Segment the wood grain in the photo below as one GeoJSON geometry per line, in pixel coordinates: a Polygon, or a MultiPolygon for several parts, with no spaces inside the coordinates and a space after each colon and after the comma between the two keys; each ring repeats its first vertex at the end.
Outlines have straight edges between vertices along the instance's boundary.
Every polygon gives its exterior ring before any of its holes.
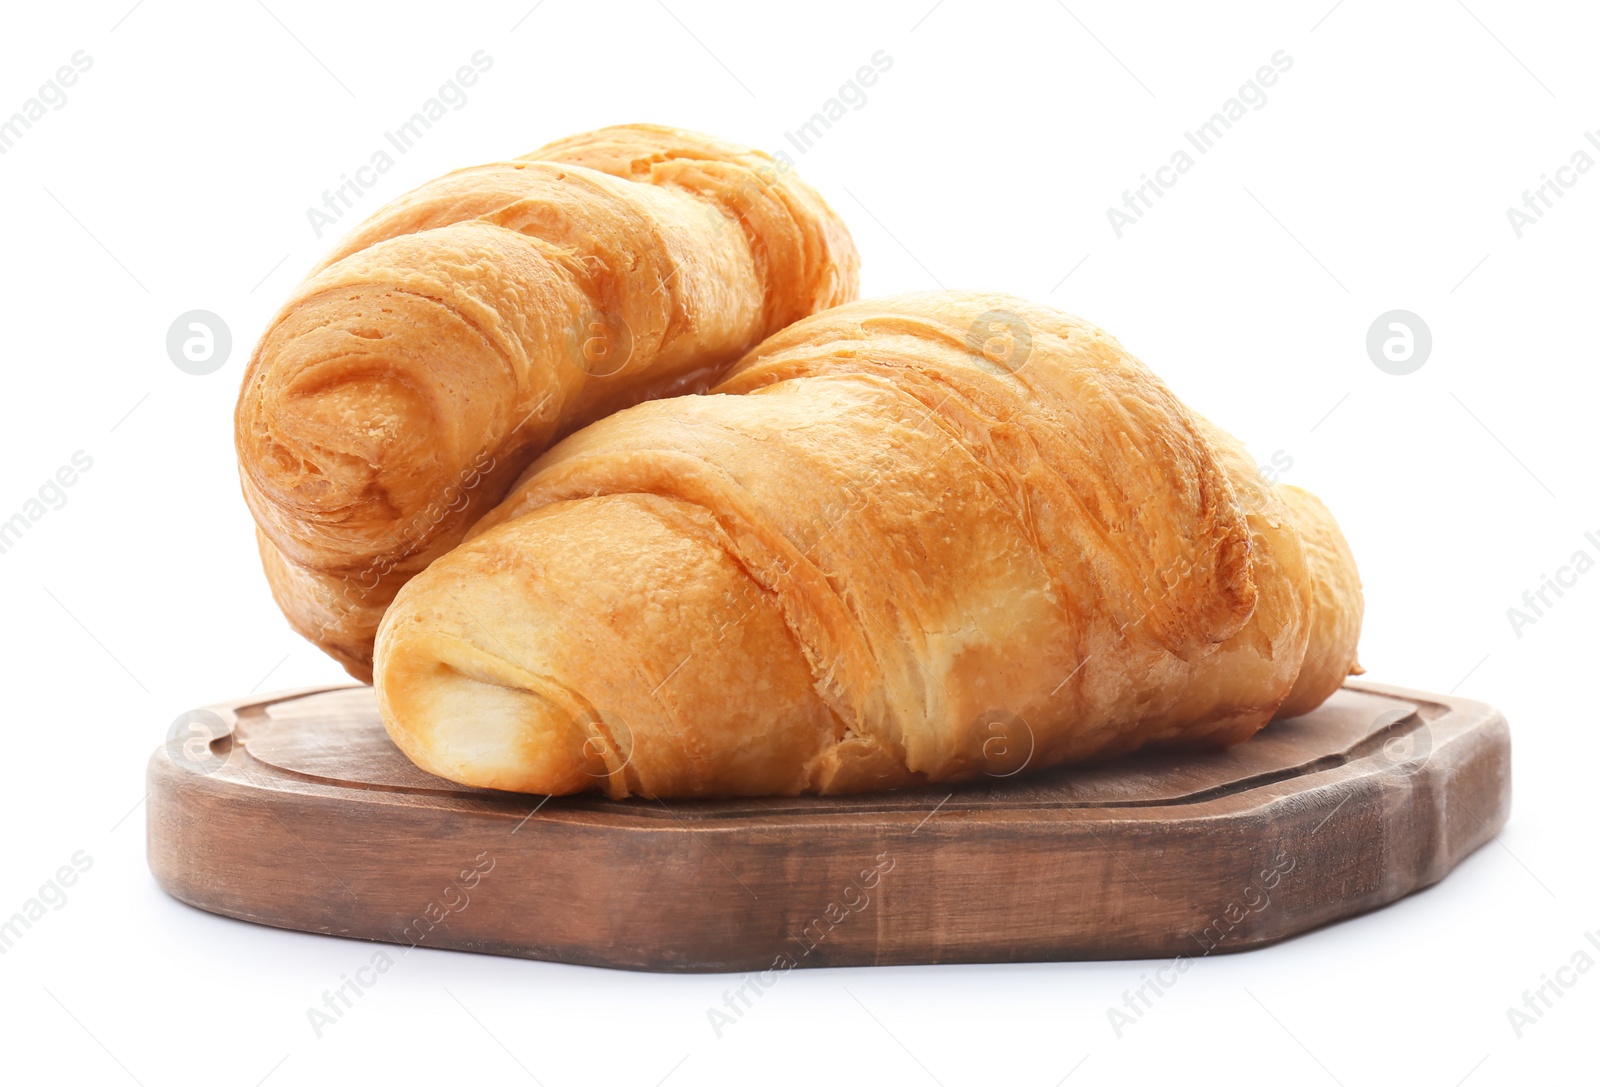
{"type": "Polygon", "coordinates": [[[965,785],[851,797],[685,802],[534,797],[461,787],[418,770],[386,738],[369,687],[332,688],[242,700],[195,711],[149,761],[149,863],[159,883],[176,898],[214,913],[306,932],[615,967],[681,971],[778,971],[803,966],[1198,956],[1261,946],[1385,904],[1435,882],[1503,826],[1510,806],[1509,730],[1501,713],[1478,702],[1353,681],[1313,714],[1276,724],[1228,752],[1146,754],[1091,768],[1065,768],[965,785]]]}

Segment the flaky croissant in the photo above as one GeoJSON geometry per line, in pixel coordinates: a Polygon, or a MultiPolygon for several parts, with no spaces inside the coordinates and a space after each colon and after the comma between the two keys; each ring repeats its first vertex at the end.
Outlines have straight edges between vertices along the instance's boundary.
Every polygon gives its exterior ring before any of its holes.
{"type": "Polygon", "coordinates": [[[373,636],[384,608],[405,581],[447,550],[552,440],[592,419],[647,398],[703,388],[762,338],[803,316],[856,297],[858,257],[847,231],[826,204],[788,169],[765,155],[693,133],[651,126],[621,126],[557,141],[523,158],[454,172],[399,198],[350,235],[296,291],[263,336],[247,371],[236,414],[236,439],[244,494],[257,522],[260,551],[276,599],[294,627],[343,663],[357,678],[369,679],[373,636]]]}
{"type": "Polygon", "coordinates": [[[1111,337],[1080,320],[1003,295],[936,293],[853,303],[804,319],[760,344],[711,392],[631,406],[568,437],[539,459],[462,544],[403,587],[377,635],[376,688],[383,719],[396,744],[422,768],[464,784],[558,795],[597,788],[614,797],[837,793],[978,777],[1114,755],[1150,744],[1221,745],[1245,740],[1271,719],[1313,709],[1355,666],[1362,600],[1354,561],[1331,515],[1311,494],[1265,482],[1238,442],[1192,413],[1111,337]]]}

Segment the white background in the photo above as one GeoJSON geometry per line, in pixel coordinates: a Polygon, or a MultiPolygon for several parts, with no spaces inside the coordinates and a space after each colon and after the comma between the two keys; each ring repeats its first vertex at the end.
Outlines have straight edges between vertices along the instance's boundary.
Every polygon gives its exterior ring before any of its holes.
{"type": "Polygon", "coordinates": [[[1525,1083],[1544,1073],[1591,1076],[1600,971],[1587,975],[1519,1039],[1505,1013],[1600,930],[1600,879],[1592,858],[1598,740],[1593,694],[1600,573],[1588,573],[1534,624],[1515,632],[1506,613],[1600,530],[1593,484],[1597,169],[1518,239],[1505,213],[1600,130],[1594,10],[1502,0],[1127,6],[1096,0],[766,4],[542,2],[338,5],[291,0],[212,3],[12,5],[0,34],[0,118],[16,108],[79,49],[94,61],[67,98],[0,158],[1,521],[81,449],[94,465],[0,562],[7,713],[0,915],[10,916],[80,849],[94,866],[0,961],[0,1066],[52,1081],[233,1084],[378,1082],[707,1083],[855,1081],[1034,1084],[1158,1082],[1525,1083]],[[794,971],[719,1039],[705,1013],[738,978],[624,973],[426,950],[410,954],[319,1040],[305,1012],[373,953],[370,945],[259,928],[197,912],[164,896],[145,867],[143,765],[181,710],[247,692],[343,680],[340,670],[290,631],[269,599],[234,474],[230,415],[245,357],[277,303],[335,238],[316,239],[304,215],[478,49],[494,66],[340,226],[434,175],[605,124],[644,119],[700,129],[773,151],[879,49],[894,65],[797,164],[850,224],[863,254],[865,295],[942,286],[1002,289],[1076,312],[1110,330],[1197,407],[1326,499],[1354,545],[1368,593],[1362,657],[1373,678],[1491,701],[1513,722],[1516,798],[1509,828],[1434,890],[1266,951],[1205,959],[1120,1039],[1105,1014],[1153,963],[794,971]],[[1105,213],[1280,49],[1295,63],[1254,110],[1119,240],[1105,213]],[[172,319],[196,307],[217,312],[234,330],[231,361],[205,378],[179,372],[163,346],[172,319]],[[1432,327],[1433,355],[1409,377],[1380,373],[1363,346],[1372,319],[1394,307],[1416,311],[1432,327]]]}

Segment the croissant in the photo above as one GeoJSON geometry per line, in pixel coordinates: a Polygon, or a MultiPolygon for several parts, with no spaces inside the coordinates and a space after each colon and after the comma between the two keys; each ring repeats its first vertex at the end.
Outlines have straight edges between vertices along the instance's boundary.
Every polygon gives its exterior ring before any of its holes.
{"type": "Polygon", "coordinates": [[[261,556],[276,600],[295,628],[367,680],[378,619],[401,584],[451,548],[553,439],[594,419],[647,398],[703,388],[764,337],[805,315],[856,297],[859,261],[849,234],[822,199],[772,158],[703,135],[636,124],[559,140],[522,158],[456,171],[396,200],[351,234],[295,292],[264,333],[245,375],[236,413],[236,442],[245,497],[257,523],[261,556]]]}
{"type": "Polygon", "coordinates": [[[598,788],[610,796],[680,797],[847,792],[969,779],[1115,755],[1148,745],[1225,745],[1245,740],[1272,719],[1314,709],[1356,666],[1362,596],[1353,558],[1331,514],[1308,492],[1266,482],[1238,442],[1183,406],[1154,375],[1103,331],[1075,318],[1002,295],[933,293],[853,303],[799,321],[757,346],[710,393],[641,403],[575,432],[542,456],[458,546],[401,589],[377,633],[376,693],[393,741],[421,768],[464,784],[557,795],[598,788]]]}

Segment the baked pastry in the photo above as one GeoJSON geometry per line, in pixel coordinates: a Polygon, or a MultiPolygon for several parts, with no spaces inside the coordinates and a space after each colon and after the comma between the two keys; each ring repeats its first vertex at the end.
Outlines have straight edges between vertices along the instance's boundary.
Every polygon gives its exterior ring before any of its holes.
{"type": "Polygon", "coordinates": [[[236,413],[236,439],[244,495],[257,521],[260,549],[274,596],[295,628],[342,662],[357,678],[368,679],[377,620],[401,584],[459,541],[467,528],[556,436],[650,396],[701,390],[756,343],[794,320],[856,296],[858,259],[848,232],[824,202],[787,167],[761,153],[690,132],[634,124],[573,136],[518,159],[456,171],[392,203],[351,234],[295,292],[262,337],[246,373],[236,413]]]}
{"type": "Polygon", "coordinates": [[[1111,336],[1073,317],[1002,295],[937,292],[853,303],[801,320],[756,347],[709,394],[652,401],[616,413],[568,437],[541,457],[458,547],[403,587],[384,619],[377,638],[376,690],[388,734],[422,769],[467,784],[556,795],[598,788],[614,798],[836,793],[964,779],[1107,757],[1147,745],[1228,745],[1248,738],[1275,716],[1313,709],[1354,670],[1362,600],[1354,562],[1332,517],[1311,494],[1265,482],[1239,443],[1186,408],[1111,336]]]}

